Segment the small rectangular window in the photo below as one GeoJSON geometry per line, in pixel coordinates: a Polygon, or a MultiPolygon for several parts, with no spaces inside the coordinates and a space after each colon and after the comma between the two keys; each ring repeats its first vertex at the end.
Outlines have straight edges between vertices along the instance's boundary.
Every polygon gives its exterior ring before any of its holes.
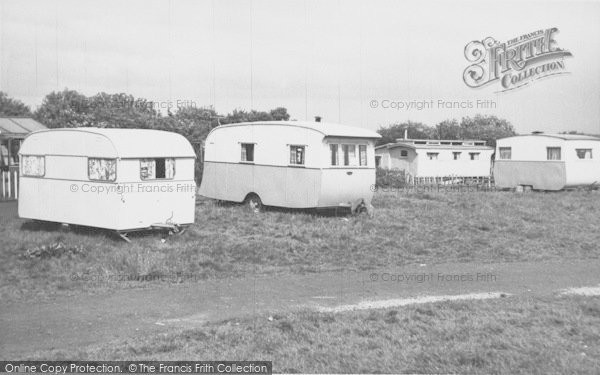
{"type": "Polygon", "coordinates": [[[462,152],[453,152],[453,160],[460,160],[462,152]]]}
{"type": "Polygon", "coordinates": [[[356,146],[354,145],[342,145],[343,156],[344,160],[344,166],[351,166],[356,165],[356,146]]]}
{"type": "Polygon", "coordinates": [[[359,165],[362,166],[367,166],[367,146],[365,145],[359,145],[359,165]]]}
{"type": "Polygon", "coordinates": [[[506,160],[510,160],[512,157],[512,151],[511,147],[499,147],[499,159],[506,160]]]}
{"type": "Polygon", "coordinates": [[[90,180],[107,181],[116,181],[116,159],[92,158],[88,158],[88,176],[90,180]]]}
{"type": "Polygon", "coordinates": [[[330,144],[331,166],[335,166],[339,165],[339,148],[337,144],[330,144]]]}
{"type": "Polygon", "coordinates": [[[305,161],[305,146],[295,145],[291,145],[290,148],[290,164],[295,165],[304,165],[305,161]]]}
{"type": "Polygon", "coordinates": [[[401,150],[400,153],[400,157],[408,157],[408,151],[406,150],[401,150]]]}
{"type": "Polygon", "coordinates": [[[140,175],[142,180],[169,179],[173,179],[175,174],[175,160],[172,158],[154,158],[150,159],[142,159],[140,162],[140,175]]]}
{"type": "Polygon", "coordinates": [[[438,158],[439,153],[429,152],[427,154],[428,159],[431,160],[437,160],[438,158]]]}
{"type": "Polygon", "coordinates": [[[23,176],[40,177],[45,176],[45,157],[43,156],[23,155],[21,163],[22,167],[21,172],[23,176]]]}
{"type": "Polygon", "coordinates": [[[479,160],[480,156],[480,153],[469,153],[470,155],[470,160],[479,160]]]}
{"type": "Polygon", "coordinates": [[[561,160],[561,148],[559,147],[547,147],[547,160],[561,160]]]}
{"type": "Polygon", "coordinates": [[[254,144],[252,143],[242,143],[241,146],[241,161],[244,162],[254,162],[254,144]]]}
{"type": "Polygon", "coordinates": [[[378,155],[377,156],[376,154],[375,159],[376,168],[380,168],[381,164],[381,162],[382,156],[378,155]]]}
{"type": "Polygon", "coordinates": [[[576,149],[577,157],[580,159],[592,159],[592,149],[576,149]]]}

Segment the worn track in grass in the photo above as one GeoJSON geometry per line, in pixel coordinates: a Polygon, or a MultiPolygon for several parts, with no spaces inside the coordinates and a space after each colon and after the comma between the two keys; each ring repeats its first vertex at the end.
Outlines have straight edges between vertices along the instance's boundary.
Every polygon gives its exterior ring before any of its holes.
{"type": "Polygon", "coordinates": [[[251,276],[241,279],[229,279],[195,282],[156,288],[123,290],[99,295],[79,295],[68,297],[59,297],[47,302],[8,302],[0,305],[0,359],[23,358],[37,351],[57,349],[67,350],[110,341],[195,326],[237,317],[261,319],[275,313],[352,304],[368,300],[491,292],[501,292],[519,295],[546,296],[556,294],[564,288],[600,285],[600,260],[582,261],[560,261],[480,264],[466,263],[435,265],[420,265],[389,269],[381,269],[364,272],[331,272],[279,277],[251,276]]]}

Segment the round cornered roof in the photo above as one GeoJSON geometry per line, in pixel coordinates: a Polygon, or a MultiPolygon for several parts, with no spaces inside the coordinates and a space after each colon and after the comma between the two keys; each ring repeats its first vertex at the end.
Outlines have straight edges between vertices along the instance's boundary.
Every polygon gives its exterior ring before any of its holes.
{"type": "Polygon", "coordinates": [[[577,134],[553,134],[539,133],[527,134],[519,135],[498,139],[499,140],[503,140],[524,137],[547,137],[565,140],[583,140],[596,141],[600,141],[599,137],[577,134]]]}
{"type": "Polygon", "coordinates": [[[240,126],[274,125],[295,127],[304,128],[316,131],[326,136],[362,138],[368,138],[373,139],[382,138],[379,134],[371,130],[358,127],[349,126],[335,123],[300,121],[259,121],[255,122],[248,122],[220,125],[211,131],[215,131],[219,129],[240,126]]]}
{"type": "Polygon", "coordinates": [[[188,140],[181,135],[173,132],[145,129],[133,129],[99,128],[87,127],[83,128],[63,128],[43,130],[34,132],[25,138],[20,150],[20,154],[41,155],[87,156],[92,157],[117,158],[181,157],[196,157],[194,150],[188,140]]]}

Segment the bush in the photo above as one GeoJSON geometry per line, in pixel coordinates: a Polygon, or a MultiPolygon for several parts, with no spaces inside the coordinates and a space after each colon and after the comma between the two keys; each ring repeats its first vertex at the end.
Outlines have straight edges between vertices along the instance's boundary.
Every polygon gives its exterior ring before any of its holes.
{"type": "Polygon", "coordinates": [[[400,188],[406,186],[406,170],[377,168],[376,173],[376,186],[381,187],[393,187],[400,188]]]}

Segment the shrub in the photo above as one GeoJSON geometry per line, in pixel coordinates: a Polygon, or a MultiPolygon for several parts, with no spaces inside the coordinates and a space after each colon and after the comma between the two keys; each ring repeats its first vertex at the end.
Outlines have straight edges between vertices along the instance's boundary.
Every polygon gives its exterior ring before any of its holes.
{"type": "Polygon", "coordinates": [[[376,173],[376,186],[381,187],[393,187],[400,188],[406,186],[406,170],[377,168],[376,173]]]}

